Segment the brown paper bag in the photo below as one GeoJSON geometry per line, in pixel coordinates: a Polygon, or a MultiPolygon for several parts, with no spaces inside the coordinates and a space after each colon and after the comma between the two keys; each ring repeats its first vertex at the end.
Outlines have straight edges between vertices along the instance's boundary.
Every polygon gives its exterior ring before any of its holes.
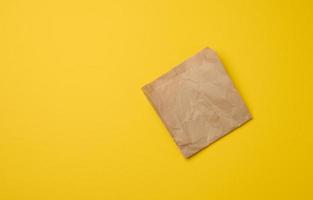
{"type": "Polygon", "coordinates": [[[142,88],[145,94],[148,98],[165,125],[184,156],[187,158],[191,156],[249,120],[251,116],[243,100],[238,93],[217,55],[212,49],[206,48],[174,68],[151,83],[147,84],[142,88]]]}

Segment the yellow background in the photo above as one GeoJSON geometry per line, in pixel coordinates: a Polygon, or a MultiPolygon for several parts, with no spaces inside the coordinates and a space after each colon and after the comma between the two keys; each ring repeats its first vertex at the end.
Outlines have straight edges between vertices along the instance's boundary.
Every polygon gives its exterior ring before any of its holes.
{"type": "Polygon", "coordinates": [[[155,1],[135,0],[129,1],[63,0],[39,1],[31,0],[1,0],[0,7],[0,200],[65,200],[132,199],[136,200],[205,199],[313,199],[313,134],[312,130],[313,50],[313,1],[288,1],[259,0],[255,1],[211,0],[176,1],[162,0],[155,1]],[[227,69],[254,116],[253,120],[188,160],[184,159],[165,128],[140,89],[144,85],[207,46],[214,48],[220,55],[227,69]]]}

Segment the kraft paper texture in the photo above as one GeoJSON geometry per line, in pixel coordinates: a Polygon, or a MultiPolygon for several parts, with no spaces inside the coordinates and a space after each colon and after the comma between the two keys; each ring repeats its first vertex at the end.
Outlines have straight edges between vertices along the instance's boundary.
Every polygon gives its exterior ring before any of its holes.
{"type": "Polygon", "coordinates": [[[218,56],[212,49],[206,48],[174,68],[154,81],[144,86],[142,89],[167,128],[183,155],[188,158],[201,150],[228,133],[240,126],[251,118],[251,115],[243,100],[235,88],[232,82],[218,56]]]}

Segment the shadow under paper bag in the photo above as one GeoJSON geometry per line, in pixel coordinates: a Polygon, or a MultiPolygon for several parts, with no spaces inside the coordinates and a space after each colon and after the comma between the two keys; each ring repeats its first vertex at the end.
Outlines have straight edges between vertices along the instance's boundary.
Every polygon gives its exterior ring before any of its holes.
{"type": "Polygon", "coordinates": [[[167,128],[183,155],[188,158],[220,138],[243,124],[252,118],[250,113],[243,100],[235,88],[232,82],[218,56],[212,49],[206,48],[174,68],[154,81],[144,86],[142,89],[167,128]]]}

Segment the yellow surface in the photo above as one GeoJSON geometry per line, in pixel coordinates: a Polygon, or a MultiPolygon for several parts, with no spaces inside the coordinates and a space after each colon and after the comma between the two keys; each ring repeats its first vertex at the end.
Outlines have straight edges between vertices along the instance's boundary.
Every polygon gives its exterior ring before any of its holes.
{"type": "Polygon", "coordinates": [[[155,1],[135,0],[113,1],[19,0],[1,0],[0,5],[0,200],[69,200],[128,199],[132,200],[217,199],[313,199],[313,134],[312,130],[313,50],[313,4],[311,0],[289,1],[260,0],[256,1],[199,1],[161,0],[155,1]],[[149,82],[206,46],[214,48],[220,54],[227,69],[252,112],[254,119],[189,160],[185,160],[140,89],[145,83],[149,82]]]}

